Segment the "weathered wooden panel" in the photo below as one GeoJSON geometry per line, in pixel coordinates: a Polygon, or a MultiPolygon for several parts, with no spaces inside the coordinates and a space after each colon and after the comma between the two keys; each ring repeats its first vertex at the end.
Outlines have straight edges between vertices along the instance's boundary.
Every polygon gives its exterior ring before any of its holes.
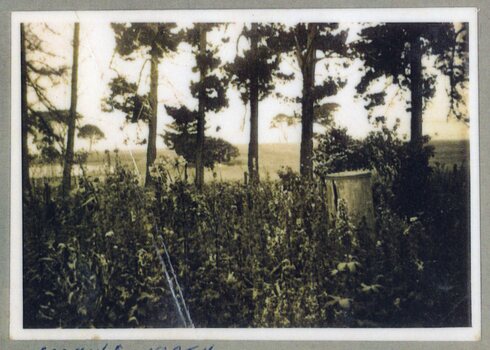
{"type": "Polygon", "coordinates": [[[329,174],[327,177],[327,200],[330,220],[335,220],[338,215],[340,202],[341,200],[345,203],[348,214],[354,224],[359,224],[364,217],[369,228],[374,229],[374,211],[371,181],[371,175],[370,171],[363,170],[361,171],[351,171],[329,174]]]}

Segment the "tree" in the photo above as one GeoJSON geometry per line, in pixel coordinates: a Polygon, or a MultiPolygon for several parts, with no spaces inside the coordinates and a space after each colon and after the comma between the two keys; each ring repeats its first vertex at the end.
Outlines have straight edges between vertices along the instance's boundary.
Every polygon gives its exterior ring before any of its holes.
{"type": "Polygon", "coordinates": [[[105,138],[105,134],[96,126],[91,124],[86,124],[80,128],[78,133],[78,137],[81,138],[89,140],[89,153],[91,152],[92,146],[95,143],[105,138]]]}
{"type": "Polygon", "coordinates": [[[243,104],[250,104],[250,135],[248,151],[248,170],[250,178],[252,182],[259,182],[258,124],[259,110],[259,102],[266,98],[275,89],[275,78],[286,79],[291,79],[292,77],[281,73],[279,68],[280,60],[280,52],[270,45],[270,41],[274,34],[274,28],[272,25],[252,23],[248,26],[244,26],[242,31],[237,40],[237,52],[240,39],[243,37],[250,43],[250,48],[236,55],[234,62],[226,65],[225,69],[232,85],[236,87],[240,93],[243,104]]]}
{"type": "Polygon", "coordinates": [[[195,82],[191,84],[191,92],[194,97],[198,99],[198,105],[196,129],[196,139],[195,160],[196,172],[195,183],[198,188],[201,188],[204,182],[204,165],[203,158],[205,146],[205,125],[207,112],[218,112],[223,108],[228,106],[228,101],[225,87],[227,83],[225,77],[218,75],[217,68],[221,65],[221,60],[217,55],[219,50],[219,46],[212,46],[207,40],[207,33],[221,25],[213,23],[198,23],[186,31],[186,41],[192,46],[196,59],[196,65],[192,70],[199,73],[199,81],[195,82]]]}
{"type": "Polygon", "coordinates": [[[177,154],[183,156],[187,162],[195,165],[196,158],[195,154],[196,146],[197,125],[198,113],[196,110],[191,110],[184,106],[176,108],[168,106],[165,106],[167,114],[175,120],[167,126],[167,128],[162,136],[164,142],[170,149],[175,150],[177,154]]]}
{"type": "MultiPolygon", "coordinates": [[[[167,114],[175,120],[168,127],[166,131],[162,136],[166,145],[171,149],[181,156],[189,163],[195,165],[195,155],[197,136],[197,111],[192,111],[184,106],[177,108],[166,106],[167,114]]],[[[202,163],[205,168],[214,169],[215,163],[226,163],[239,156],[239,149],[223,139],[206,136],[204,140],[204,149],[202,157],[202,163]]]]}
{"type": "Polygon", "coordinates": [[[78,67],[79,45],[79,23],[74,23],[73,46],[73,59],[71,81],[71,98],[69,118],[67,124],[68,128],[67,135],[67,142],[63,172],[62,187],[62,193],[63,197],[66,197],[71,187],[71,172],[74,159],[74,141],[76,124],[78,89],[77,90],[78,78],[78,67]]]}
{"type": "Polygon", "coordinates": [[[37,113],[41,110],[55,113],[57,110],[48,97],[48,90],[57,85],[62,81],[66,72],[66,67],[62,65],[57,67],[52,64],[53,60],[47,60],[48,57],[52,58],[57,56],[45,46],[45,41],[36,33],[48,34],[56,34],[53,30],[46,25],[37,25],[21,23],[21,119],[22,175],[22,185],[23,191],[30,192],[29,167],[29,161],[30,157],[29,152],[28,141],[29,135],[35,135],[41,132],[44,136],[43,143],[38,143],[38,147],[53,147],[53,143],[60,140],[60,137],[56,134],[47,121],[43,119],[43,114],[37,113]]]}
{"type": "Polygon", "coordinates": [[[424,56],[435,56],[437,67],[441,73],[447,75],[450,81],[450,90],[449,95],[451,102],[450,111],[459,119],[465,119],[461,109],[462,91],[468,78],[467,60],[468,46],[468,31],[467,24],[440,23],[383,23],[364,28],[360,34],[360,39],[354,46],[355,50],[365,62],[366,68],[363,76],[357,87],[358,92],[363,95],[367,102],[366,107],[371,110],[375,107],[384,104],[385,91],[369,93],[369,89],[373,82],[384,76],[391,77],[393,81],[399,88],[409,91],[411,96],[407,104],[407,108],[411,113],[410,126],[411,133],[410,142],[418,147],[422,146],[423,136],[422,130],[423,112],[427,100],[433,96],[435,89],[435,82],[436,76],[425,71],[422,62],[424,56]]]}
{"type": "MultiPolygon", "coordinates": [[[[340,105],[336,103],[327,103],[329,102],[317,105],[314,108],[314,122],[318,125],[322,127],[327,130],[334,126],[333,113],[339,109],[340,105]]],[[[301,116],[296,113],[292,115],[287,115],[283,113],[278,113],[280,114],[275,115],[271,121],[270,126],[271,129],[277,129],[281,132],[282,136],[286,143],[288,142],[287,133],[288,128],[297,124],[301,122],[301,116]]],[[[315,135],[316,137],[319,135],[315,135]]]]}
{"type": "MultiPolygon", "coordinates": [[[[427,197],[427,185],[430,180],[430,172],[429,159],[432,154],[432,146],[426,144],[427,138],[423,136],[423,113],[427,103],[434,94],[436,87],[436,79],[442,74],[449,76],[450,88],[448,94],[451,102],[449,112],[454,114],[457,119],[465,120],[465,112],[461,110],[465,86],[468,76],[467,64],[468,60],[468,29],[466,24],[444,23],[380,23],[363,29],[360,34],[360,40],[352,46],[365,62],[366,69],[357,88],[358,92],[363,95],[367,103],[366,108],[371,112],[378,106],[385,104],[385,91],[377,92],[372,90],[373,83],[388,76],[400,90],[410,94],[410,98],[406,100],[407,109],[410,113],[410,141],[404,156],[401,160],[402,178],[398,187],[411,195],[403,198],[403,211],[407,216],[415,215],[424,208],[427,197]],[[423,59],[431,59],[435,62],[434,66],[438,71],[430,71],[429,67],[424,67],[423,59]]],[[[378,116],[375,118],[383,120],[384,116],[378,116]]]]}
{"type": "Polygon", "coordinates": [[[111,94],[106,100],[106,110],[111,111],[116,109],[125,113],[127,121],[135,123],[142,120],[148,124],[147,152],[145,186],[148,186],[151,182],[150,168],[153,164],[156,158],[157,115],[158,103],[158,83],[159,73],[158,66],[161,59],[177,51],[181,36],[176,30],[176,23],[131,23],[127,24],[113,23],[112,27],[115,33],[116,45],[115,52],[128,61],[134,60],[138,54],[142,54],[145,59],[142,66],[138,83],[129,82],[125,77],[119,76],[113,79],[110,84],[111,94]],[[141,78],[141,74],[145,65],[149,61],[150,63],[150,86],[149,93],[144,95],[137,94],[141,78]]]}
{"type": "Polygon", "coordinates": [[[278,129],[281,133],[283,138],[286,143],[288,142],[287,129],[287,128],[291,127],[296,124],[301,122],[301,120],[300,116],[296,115],[292,115],[292,116],[284,114],[285,113],[280,113],[276,115],[275,115],[271,121],[270,126],[271,129],[278,129]]]}
{"type": "MultiPolygon", "coordinates": [[[[38,120],[42,121],[43,128],[36,128],[31,131],[32,140],[40,152],[42,152],[44,148],[55,149],[62,157],[59,159],[63,159],[66,153],[68,123],[70,116],[70,110],[53,110],[43,111],[31,110],[28,117],[32,120],[38,120]]],[[[76,113],[76,123],[83,118],[82,114],[76,113]]],[[[78,127],[75,122],[75,129],[79,128],[78,127]]],[[[48,152],[52,152],[50,149],[48,152]]]]}
{"type": "Polygon", "coordinates": [[[300,168],[301,175],[309,179],[312,175],[313,165],[312,161],[313,153],[313,125],[315,121],[314,114],[315,107],[326,97],[335,95],[345,84],[343,80],[330,76],[319,85],[316,84],[316,67],[318,62],[325,60],[328,71],[329,59],[343,59],[347,53],[347,31],[339,30],[338,23],[300,23],[295,26],[278,30],[279,43],[283,50],[293,55],[299,67],[302,79],[302,92],[300,100],[301,106],[301,122],[302,128],[301,135],[300,168]]]}

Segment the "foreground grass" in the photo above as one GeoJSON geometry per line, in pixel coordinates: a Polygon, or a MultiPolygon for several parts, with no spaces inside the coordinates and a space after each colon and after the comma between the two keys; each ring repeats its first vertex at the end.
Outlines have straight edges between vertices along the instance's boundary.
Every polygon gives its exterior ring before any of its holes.
{"type": "Polygon", "coordinates": [[[329,222],[323,184],[319,181],[306,182],[293,173],[283,174],[279,181],[265,181],[256,186],[225,182],[210,182],[200,192],[190,183],[158,177],[154,190],[146,190],[138,184],[133,171],[117,166],[114,172],[101,179],[84,179],[66,200],[61,199],[56,185],[34,187],[32,196],[24,201],[24,327],[29,328],[94,328],[181,327],[167,282],[161,268],[152,238],[160,245],[165,241],[196,327],[402,327],[467,326],[469,321],[468,266],[467,246],[469,234],[467,200],[468,184],[465,170],[435,168],[427,185],[426,200],[420,203],[423,213],[419,218],[409,219],[397,211],[387,194],[392,192],[385,182],[377,180],[373,187],[377,225],[372,233],[365,225],[354,226],[344,211],[335,222],[329,222]]]}

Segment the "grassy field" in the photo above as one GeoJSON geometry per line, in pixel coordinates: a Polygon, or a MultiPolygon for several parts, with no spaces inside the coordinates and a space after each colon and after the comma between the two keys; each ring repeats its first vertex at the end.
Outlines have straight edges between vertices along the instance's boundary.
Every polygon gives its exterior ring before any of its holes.
{"type": "Polygon", "coordinates": [[[469,166],[470,156],[470,149],[468,140],[459,140],[457,141],[432,141],[431,143],[435,148],[435,155],[431,160],[433,164],[438,163],[449,166],[453,166],[455,164],[459,166],[463,163],[469,166]]]}
{"type": "MultiPolygon", "coordinates": [[[[295,171],[299,171],[299,144],[261,144],[259,147],[259,161],[261,165],[261,177],[264,179],[277,179],[277,173],[281,168],[289,167],[295,171]]],[[[435,148],[435,156],[431,159],[432,164],[439,163],[451,167],[455,164],[469,163],[469,145],[468,141],[463,140],[461,141],[434,141],[431,143],[435,148]]],[[[218,164],[213,171],[207,169],[205,175],[207,181],[215,180],[238,181],[243,181],[245,171],[247,171],[247,151],[248,145],[235,145],[239,148],[240,155],[229,164],[222,165],[218,164]]],[[[135,150],[131,152],[127,151],[118,151],[118,157],[122,163],[134,168],[137,167],[143,179],[144,178],[146,155],[146,150],[135,150]]],[[[88,158],[87,167],[89,174],[94,175],[100,174],[103,166],[107,159],[107,155],[100,151],[91,153],[88,158]]],[[[32,176],[36,177],[47,176],[60,176],[61,172],[61,166],[45,166],[42,168],[32,169],[32,176]]],[[[175,152],[167,149],[160,149],[158,152],[158,157],[165,157],[169,159],[175,158],[175,152]]],[[[189,176],[193,177],[193,169],[189,169],[189,176]]],[[[112,151],[111,156],[113,162],[115,156],[112,151]]]]}

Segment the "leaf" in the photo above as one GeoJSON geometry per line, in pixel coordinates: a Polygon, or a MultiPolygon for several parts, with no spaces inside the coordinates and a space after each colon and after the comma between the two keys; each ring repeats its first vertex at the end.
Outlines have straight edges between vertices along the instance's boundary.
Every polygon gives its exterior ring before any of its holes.
{"type": "Polygon", "coordinates": [[[281,294],[281,290],[279,284],[279,282],[277,282],[276,281],[275,286],[277,293],[277,294],[280,298],[281,294]]]}
{"type": "Polygon", "coordinates": [[[137,299],[138,302],[145,299],[150,299],[150,300],[154,298],[154,296],[146,292],[143,292],[137,299]]]}
{"type": "Polygon", "coordinates": [[[44,258],[40,258],[39,261],[54,261],[54,259],[50,257],[42,257],[44,258]]]}
{"type": "Polygon", "coordinates": [[[351,299],[347,298],[340,298],[338,302],[339,306],[344,309],[349,309],[350,307],[350,305],[351,299]]]}
{"type": "Polygon", "coordinates": [[[237,282],[237,279],[235,277],[233,272],[229,272],[226,279],[226,283],[231,284],[233,284],[237,282]]]}
{"type": "Polygon", "coordinates": [[[136,324],[137,325],[139,325],[139,323],[136,317],[135,316],[131,316],[128,320],[129,323],[133,323],[132,322],[136,324]]]}
{"type": "Polygon", "coordinates": [[[82,207],[83,207],[94,201],[95,201],[95,197],[94,196],[90,196],[92,197],[89,197],[89,199],[82,203],[81,206],[82,207]]]}
{"type": "Polygon", "coordinates": [[[356,262],[357,261],[354,261],[347,263],[347,266],[350,272],[355,272],[358,266],[360,266],[360,263],[356,262]]]}
{"type": "Polygon", "coordinates": [[[87,315],[87,310],[85,306],[82,306],[77,309],[79,310],[77,310],[80,315],[85,316],[87,315]]]}
{"type": "Polygon", "coordinates": [[[378,284],[368,285],[361,283],[361,291],[365,293],[376,292],[380,291],[379,290],[382,286],[378,284]]]}
{"type": "Polygon", "coordinates": [[[100,263],[103,267],[106,267],[108,264],[107,260],[104,254],[99,254],[98,256],[100,263]]]}
{"type": "Polygon", "coordinates": [[[337,267],[338,271],[342,272],[343,271],[346,269],[347,265],[347,263],[343,262],[342,262],[338,264],[337,267]]]}
{"type": "Polygon", "coordinates": [[[75,270],[76,266],[77,259],[75,258],[72,262],[68,262],[67,265],[70,268],[68,269],[75,270]]]}

